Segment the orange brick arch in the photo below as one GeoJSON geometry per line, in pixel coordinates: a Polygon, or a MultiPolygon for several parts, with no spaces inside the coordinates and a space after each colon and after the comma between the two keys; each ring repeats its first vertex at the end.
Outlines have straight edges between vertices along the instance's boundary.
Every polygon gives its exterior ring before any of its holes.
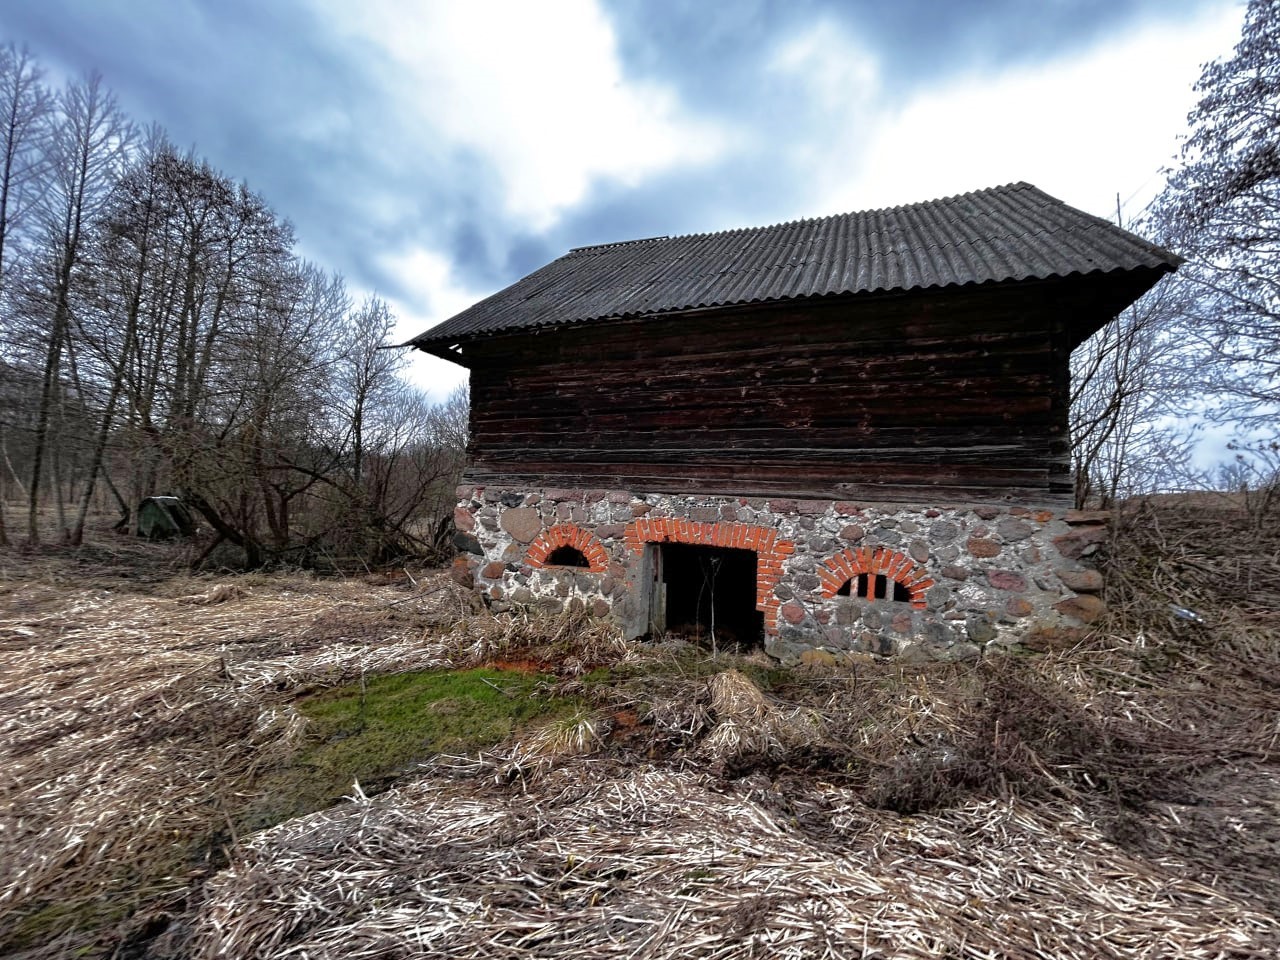
{"type": "Polygon", "coordinates": [[[849,548],[827,559],[818,571],[823,596],[828,599],[834,598],[845,583],[864,574],[873,576],[882,575],[901,584],[910,592],[911,604],[915,609],[925,609],[925,593],[935,582],[906,555],[882,546],[873,550],[868,548],[849,548]]]}
{"type": "Polygon", "coordinates": [[[548,566],[548,558],[558,548],[567,546],[581,551],[588,563],[589,572],[601,573],[607,570],[609,563],[607,552],[599,540],[588,531],[574,524],[557,524],[546,530],[533,541],[527,551],[526,558],[530,566],[540,568],[548,566]]]}
{"type": "Polygon", "coordinates": [[[757,552],[757,571],[756,580],[757,598],[756,609],[763,613],[766,633],[776,634],[780,602],[774,593],[783,572],[783,561],[795,551],[794,542],[779,538],[776,530],[750,524],[691,521],[683,518],[640,518],[627,525],[624,532],[625,543],[632,552],[640,552],[646,543],[670,542],[748,550],[757,552]]]}

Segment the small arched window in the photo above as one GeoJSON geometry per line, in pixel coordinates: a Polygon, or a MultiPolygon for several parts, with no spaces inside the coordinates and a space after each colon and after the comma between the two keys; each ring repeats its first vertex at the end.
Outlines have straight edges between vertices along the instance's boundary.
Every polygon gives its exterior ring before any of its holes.
{"type": "Polygon", "coordinates": [[[910,602],[912,598],[909,588],[904,584],[896,580],[891,580],[883,574],[877,575],[863,573],[854,578],[848,578],[836,592],[836,596],[856,596],[868,599],[890,599],[901,602],[910,602]]]}
{"type": "Polygon", "coordinates": [[[568,545],[561,545],[553,550],[547,558],[546,564],[550,565],[567,567],[590,568],[590,564],[584,553],[578,548],[568,545]]]}

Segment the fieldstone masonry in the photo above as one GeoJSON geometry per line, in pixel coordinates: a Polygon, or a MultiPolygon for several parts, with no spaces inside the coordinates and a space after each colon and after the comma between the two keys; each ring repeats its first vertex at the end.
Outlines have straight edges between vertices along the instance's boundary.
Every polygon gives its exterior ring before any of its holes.
{"type": "Polygon", "coordinates": [[[462,485],[458,491],[455,579],[476,589],[494,611],[526,606],[555,611],[575,601],[626,624],[636,605],[647,602],[639,583],[641,558],[647,543],[674,542],[751,550],[757,554],[756,607],[764,614],[765,651],[787,663],[803,660],[847,661],[874,655],[914,659],[963,659],[1020,648],[1041,649],[1072,642],[1106,610],[1098,595],[1103,581],[1088,559],[1106,536],[1105,512],[1033,510],[1017,506],[931,507],[845,502],[674,495],[571,489],[496,489],[462,485]],[[862,577],[882,577],[898,586],[898,599],[868,599],[850,588],[862,577]],[[562,545],[581,552],[588,566],[558,566],[547,560],[562,545]]]}

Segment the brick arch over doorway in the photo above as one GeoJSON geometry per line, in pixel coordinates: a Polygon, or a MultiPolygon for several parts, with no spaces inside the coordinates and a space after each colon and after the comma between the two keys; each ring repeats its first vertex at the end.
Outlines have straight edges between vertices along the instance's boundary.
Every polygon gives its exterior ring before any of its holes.
{"type": "Polygon", "coordinates": [[[625,543],[632,552],[640,553],[646,543],[677,543],[754,551],[757,555],[756,578],[756,609],[763,613],[766,634],[776,635],[780,602],[774,592],[781,578],[785,559],[795,552],[795,544],[791,541],[779,538],[776,530],[761,526],[736,523],[704,522],[672,518],[641,518],[627,525],[624,532],[625,543]]]}
{"type": "Polygon", "coordinates": [[[818,570],[823,598],[833,599],[846,583],[863,575],[883,576],[904,586],[910,595],[910,602],[913,608],[922,609],[926,607],[925,592],[935,583],[926,572],[905,555],[882,546],[873,550],[868,548],[848,548],[827,559],[818,570]]]}
{"type": "Polygon", "coordinates": [[[539,568],[548,566],[548,560],[558,548],[567,547],[580,551],[587,561],[589,572],[602,573],[607,571],[609,563],[608,554],[598,538],[585,529],[573,524],[557,524],[544,531],[530,545],[526,554],[527,561],[531,567],[539,568]]]}

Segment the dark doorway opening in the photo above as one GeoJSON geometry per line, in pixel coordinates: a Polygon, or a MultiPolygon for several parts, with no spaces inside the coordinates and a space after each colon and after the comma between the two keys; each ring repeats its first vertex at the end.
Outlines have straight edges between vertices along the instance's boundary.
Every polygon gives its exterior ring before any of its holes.
{"type": "Polygon", "coordinates": [[[763,614],[756,609],[757,555],[755,551],[664,542],[660,547],[661,579],[665,595],[665,623],[668,631],[682,634],[694,642],[720,649],[748,650],[760,646],[763,640],[763,614]]]}

